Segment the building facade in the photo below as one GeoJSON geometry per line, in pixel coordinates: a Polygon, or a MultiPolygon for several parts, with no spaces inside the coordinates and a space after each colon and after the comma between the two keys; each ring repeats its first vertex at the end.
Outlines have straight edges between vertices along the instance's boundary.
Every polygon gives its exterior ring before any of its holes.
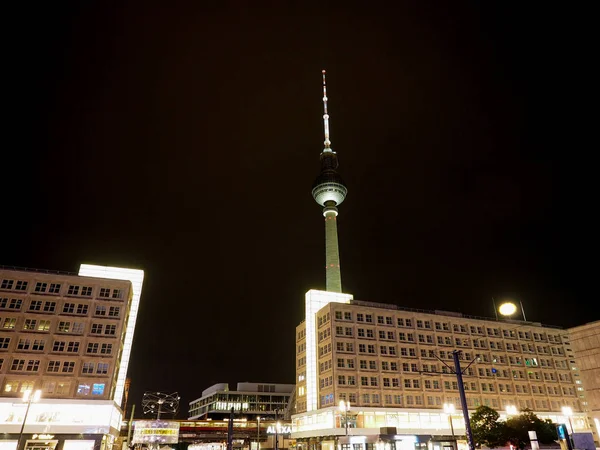
{"type": "Polygon", "coordinates": [[[600,441],[600,321],[597,321],[572,328],[568,330],[573,349],[575,353],[575,361],[580,373],[580,384],[577,388],[585,392],[584,409],[593,425],[592,428],[596,442],[600,441]]]}
{"type": "Polygon", "coordinates": [[[82,265],[79,274],[10,268],[0,268],[0,403],[1,416],[0,429],[5,434],[0,444],[7,448],[46,450],[92,450],[96,446],[110,447],[120,428],[121,404],[144,271],[97,266],[82,265]],[[39,401],[24,401],[24,393],[39,391],[39,401]]]}
{"type": "Polygon", "coordinates": [[[210,419],[224,419],[229,417],[232,407],[237,418],[241,416],[245,419],[255,419],[259,417],[266,420],[273,420],[289,418],[291,401],[295,391],[295,384],[276,384],[239,382],[235,391],[230,391],[227,383],[216,384],[203,391],[201,397],[189,403],[189,420],[210,419]]]}
{"type": "Polygon", "coordinates": [[[454,350],[459,349],[468,406],[471,411],[482,405],[490,406],[504,415],[527,408],[544,418],[563,423],[568,421],[561,410],[564,405],[570,407],[574,413],[572,420],[576,432],[588,429],[578,388],[579,373],[573,359],[574,354],[566,331],[529,322],[501,321],[471,317],[456,313],[410,310],[391,305],[350,300],[346,303],[331,302],[319,309],[314,318],[315,341],[313,354],[309,355],[307,337],[308,319],[297,327],[297,413],[293,418],[294,437],[305,442],[318,442],[321,437],[345,435],[346,420],[352,435],[370,437],[374,443],[379,437],[381,428],[395,428],[411,445],[418,435],[450,436],[453,428],[464,434],[457,380],[452,359],[454,350]],[[317,383],[308,387],[308,358],[314,358],[313,376],[317,383]],[[453,405],[452,428],[443,405],[453,405]],[[338,406],[341,400],[351,405],[348,417],[338,406]]]}

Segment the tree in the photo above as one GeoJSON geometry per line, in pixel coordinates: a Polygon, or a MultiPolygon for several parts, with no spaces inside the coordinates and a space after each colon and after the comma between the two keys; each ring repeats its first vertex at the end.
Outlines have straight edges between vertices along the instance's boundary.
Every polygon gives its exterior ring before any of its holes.
{"type": "Polygon", "coordinates": [[[504,434],[505,439],[509,441],[514,445],[522,449],[530,443],[528,432],[535,431],[537,435],[538,441],[542,444],[548,444],[552,443],[558,439],[555,427],[550,420],[542,420],[529,409],[525,409],[517,416],[511,417],[507,419],[504,434]]]}
{"type": "Polygon", "coordinates": [[[506,442],[503,423],[499,421],[499,413],[495,410],[487,406],[479,406],[470,418],[473,437],[475,445],[479,446],[484,445],[490,448],[501,446],[506,442]]]}

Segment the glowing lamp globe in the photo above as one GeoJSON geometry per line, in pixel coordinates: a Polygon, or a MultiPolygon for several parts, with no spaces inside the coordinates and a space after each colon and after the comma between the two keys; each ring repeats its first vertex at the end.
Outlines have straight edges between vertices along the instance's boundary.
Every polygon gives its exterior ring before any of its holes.
{"type": "Polygon", "coordinates": [[[502,304],[501,304],[498,310],[502,316],[510,316],[514,314],[516,312],[517,308],[515,304],[511,302],[506,302],[502,304]]]}

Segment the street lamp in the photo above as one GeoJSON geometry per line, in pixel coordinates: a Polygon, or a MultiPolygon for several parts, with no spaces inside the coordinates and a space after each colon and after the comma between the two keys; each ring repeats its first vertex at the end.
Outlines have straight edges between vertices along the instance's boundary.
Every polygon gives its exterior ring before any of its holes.
{"type": "Polygon", "coordinates": [[[516,302],[508,300],[509,301],[505,301],[499,306],[498,311],[502,316],[510,318],[512,316],[517,312],[517,309],[520,309],[522,316],[524,321],[527,321],[524,310],[523,306],[522,301],[519,301],[519,306],[518,308],[516,302]]]}
{"type": "Polygon", "coordinates": [[[448,417],[452,435],[453,439],[455,438],[455,435],[453,427],[452,415],[455,411],[455,407],[454,404],[445,403],[443,406],[444,408],[445,413],[448,414],[448,417]]]}
{"type": "Polygon", "coordinates": [[[37,390],[33,393],[32,390],[26,390],[23,395],[23,402],[27,403],[24,419],[21,427],[18,439],[17,444],[16,450],[19,450],[22,439],[23,433],[30,407],[32,402],[38,402],[41,397],[41,390],[37,390]]]}
{"type": "Polygon", "coordinates": [[[571,417],[573,415],[573,411],[571,407],[567,406],[563,406],[562,409],[562,414],[568,418],[571,430],[571,434],[573,434],[574,431],[572,422],[571,417]]]}
{"type": "Polygon", "coordinates": [[[517,308],[515,304],[511,302],[506,302],[501,304],[498,311],[499,311],[502,316],[511,316],[516,312],[517,308]]]}
{"type": "Polygon", "coordinates": [[[518,410],[516,406],[512,405],[507,405],[505,409],[507,415],[516,415],[518,414],[518,410]]]}
{"type": "Polygon", "coordinates": [[[350,403],[349,401],[345,402],[344,400],[341,400],[339,404],[340,411],[341,411],[345,413],[345,419],[344,417],[345,423],[345,435],[348,436],[348,413],[350,409],[350,403]]]}

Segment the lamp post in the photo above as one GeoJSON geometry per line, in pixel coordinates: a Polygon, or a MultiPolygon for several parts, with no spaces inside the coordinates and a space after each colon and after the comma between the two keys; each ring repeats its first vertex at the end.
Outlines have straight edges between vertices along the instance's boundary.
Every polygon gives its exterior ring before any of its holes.
{"type": "Polygon", "coordinates": [[[280,424],[278,420],[278,415],[279,409],[275,409],[275,417],[276,421],[275,428],[275,441],[274,450],[279,450],[279,445],[278,436],[280,424]]]}
{"type": "Polygon", "coordinates": [[[349,426],[348,419],[348,413],[350,409],[350,403],[349,401],[345,402],[344,400],[341,400],[339,404],[340,411],[344,412],[345,428],[345,435],[348,436],[348,424],[349,426]]]}
{"type": "Polygon", "coordinates": [[[570,426],[571,431],[571,435],[573,434],[574,430],[571,418],[572,414],[573,416],[573,411],[571,407],[565,406],[562,407],[562,412],[568,419],[570,426]]]}
{"type": "Polygon", "coordinates": [[[448,414],[448,417],[452,435],[453,439],[455,439],[455,435],[453,425],[452,415],[455,411],[455,407],[454,404],[450,404],[446,403],[443,405],[445,413],[448,414]]]}
{"type": "Polygon", "coordinates": [[[518,410],[516,406],[512,405],[507,405],[505,409],[507,416],[513,415],[517,415],[518,414],[518,410]]]}
{"type": "Polygon", "coordinates": [[[260,420],[261,420],[260,416],[257,416],[257,450],[260,450],[260,420]]]}
{"type": "Polygon", "coordinates": [[[30,390],[26,390],[23,395],[23,402],[27,403],[24,419],[21,427],[18,439],[17,444],[16,450],[20,450],[20,447],[25,426],[30,407],[32,402],[38,402],[41,397],[41,390],[36,390],[34,393],[30,390]]]}

